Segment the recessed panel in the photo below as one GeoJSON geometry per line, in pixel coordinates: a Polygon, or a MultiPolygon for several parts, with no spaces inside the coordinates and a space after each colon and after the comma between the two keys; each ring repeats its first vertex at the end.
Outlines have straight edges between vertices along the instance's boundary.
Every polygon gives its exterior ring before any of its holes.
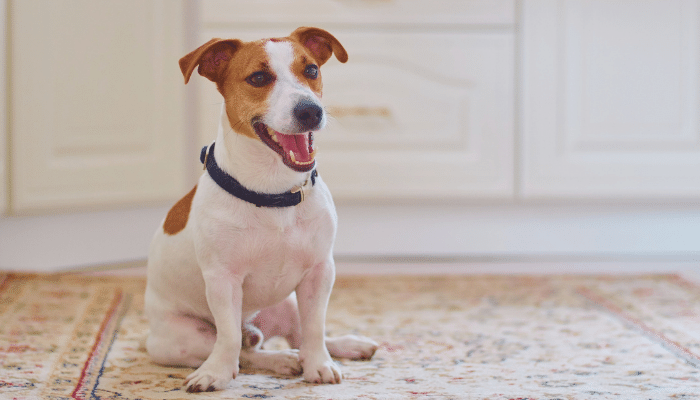
{"type": "Polygon", "coordinates": [[[360,148],[367,146],[389,150],[448,150],[465,149],[467,145],[469,106],[469,97],[475,95],[472,91],[474,85],[467,82],[446,82],[435,78],[438,69],[432,73],[405,65],[401,66],[377,61],[367,60],[347,65],[332,65],[323,73],[327,78],[324,84],[328,89],[323,100],[331,116],[327,129],[318,138],[320,144],[327,145],[334,149],[360,148]],[[414,94],[407,96],[407,91],[414,94]]]}
{"type": "Polygon", "coordinates": [[[697,0],[659,1],[559,1],[525,3],[523,10],[522,116],[523,150],[522,188],[525,198],[656,199],[696,198],[700,193],[700,80],[700,31],[699,27],[700,4],[697,0]]]}
{"type": "Polygon", "coordinates": [[[51,66],[46,77],[53,86],[46,94],[54,107],[49,108],[51,115],[51,128],[55,133],[53,145],[54,155],[74,157],[81,153],[96,156],[103,154],[145,152],[153,137],[147,133],[154,128],[152,118],[155,102],[154,61],[160,54],[153,49],[161,44],[155,42],[159,38],[154,30],[160,28],[154,24],[155,7],[145,7],[136,2],[137,14],[128,4],[112,5],[95,2],[66,2],[55,8],[58,14],[49,19],[51,32],[62,32],[45,38],[51,43],[45,61],[51,66]]]}
{"type": "Polygon", "coordinates": [[[13,2],[11,18],[12,31],[13,181],[13,208],[19,212],[35,212],[56,208],[75,210],[127,203],[140,203],[173,198],[182,190],[183,174],[182,148],[184,143],[182,110],[182,80],[177,63],[182,54],[182,1],[149,1],[101,2],[87,1],[53,2],[25,0],[13,2]]]}
{"type": "Polygon", "coordinates": [[[658,0],[641,3],[637,1],[592,1],[568,3],[559,23],[560,35],[563,40],[561,64],[563,128],[567,133],[569,145],[578,150],[603,150],[612,144],[618,151],[626,148],[632,151],[654,148],[658,146],[682,149],[699,144],[698,113],[693,111],[698,100],[697,68],[698,26],[697,12],[687,2],[658,0]]]}

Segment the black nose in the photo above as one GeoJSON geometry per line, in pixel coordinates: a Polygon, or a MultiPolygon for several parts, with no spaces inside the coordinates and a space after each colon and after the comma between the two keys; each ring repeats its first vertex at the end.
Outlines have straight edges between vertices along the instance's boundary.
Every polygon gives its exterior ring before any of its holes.
{"type": "Polygon", "coordinates": [[[293,111],[295,117],[302,131],[313,130],[318,127],[323,115],[323,111],[321,107],[316,104],[306,101],[300,101],[295,107],[293,111]]]}

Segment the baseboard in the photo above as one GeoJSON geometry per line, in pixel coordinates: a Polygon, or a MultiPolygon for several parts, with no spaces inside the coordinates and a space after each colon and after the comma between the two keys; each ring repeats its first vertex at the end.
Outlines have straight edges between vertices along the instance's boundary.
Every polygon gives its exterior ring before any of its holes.
{"type": "Polygon", "coordinates": [[[56,215],[50,216],[16,217],[0,219],[0,269],[17,271],[50,272],[99,266],[128,263],[134,260],[145,259],[152,236],[167,212],[168,208],[144,208],[138,209],[56,215]]]}
{"type": "Polygon", "coordinates": [[[558,262],[546,261],[518,261],[506,262],[484,261],[478,262],[472,261],[445,263],[414,262],[408,263],[364,262],[349,262],[336,260],[336,276],[411,275],[463,275],[468,274],[527,275],[576,275],[639,274],[680,274],[689,280],[700,283],[699,263],[690,261],[570,261],[564,259],[558,262]]]}
{"type": "MultiPolygon", "coordinates": [[[[368,257],[360,261],[349,261],[345,256],[336,257],[336,274],[337,278],[359,276],[395,275],[410,276],[462,275],[557,275],[658,274],[678,274],[700,286],[700,263],[696,261],[682,261],[670,259],[658,259],[654,261],[616,259],[618,260],[603,260],[599,258],[592,260],[583,260],[563,257],[556,261],[549,257],[525,257],[525,261],[514,259],[507,261],[497,261],[493,259],[464,257],[450,262],[427,261],[429,259],[412,259],[408,261],[400,261],[396,258],[383,257],[375,259],[368,257]]],[[[68,272],[96,276],[112,276],[145,277],[147,273],[145,258],[126,263],[99,265],[69,270],[68,272]]]]}
{"type": "Polygon", "coordinates": [[[442,256],[495,256],[499,257],[520,256],[583,255],[589,256],[624,255],[686,257],[697,257],[700,253],[700,210],[693,206],[661,205],[603,204],[567,205],[546,204],[534,205],[495,204],[491,205],[447,205],[437,206],[415,205],[376,205],[339,207],[339,228],[336,255],[397,255],[419,257],[427,255],[442,256]]]}
{"type": "MultiPolygon", "coordinates": [[[[507,266],[514,263],[556,264],[566,262],[570,264],[615,262],[619,265],[629,262],[640,264],[687,263],[700,266],[700,212],[695,208],[670,205],[420,205],[342,205],[338,205],[339,223],[335,252],[338,262],[355,266],[380,262],[392,265],[440,264],[444,270],[446,265],[485,264],[507,266]]],[[[145,208],[138,209],[36,217],[0,218],[0,269],[47,272],[101,265],[121,264],[145,259],[151,237],[168,208],[145,208]]]]}

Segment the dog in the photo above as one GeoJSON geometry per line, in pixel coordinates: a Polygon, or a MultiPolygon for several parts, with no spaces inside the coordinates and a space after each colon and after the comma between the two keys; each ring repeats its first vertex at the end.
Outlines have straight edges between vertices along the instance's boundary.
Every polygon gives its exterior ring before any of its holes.
{"type": "Polygon", "coordinates": [[[214,83],[224,99],[218,133],[214,143],[204,148],[200,158],[206,170],[195,187],[172,207],[153,238],[149,251],[145,310],[150,326],[145,348],[156,364],[197,368],[184,382],[188,392],[223,390],[238,373],[240,366],[269,370],[278,374],[299,375],[311,383],[341,383],[342,373],[332,358],[371,359],[378,345],[369,338],[351,335],[335,338],[325,337],[325,320],[328,302],[335,277],[333,248],[338,220],[331,194],[316,170],[314,134],[325,126],[328,117],[320,101],[322,94],[320,67],[334,55],[341,63],[347,62],[347,52],[335,37],[321,28],[300,27],[286,37],[247,42],[235,39],[213,39],[180,59],[179,64],[187,84],[194,70],[214,83]],[[264,337],[285,336],[292,350],[271,351],[260,348],[264,337]]]}

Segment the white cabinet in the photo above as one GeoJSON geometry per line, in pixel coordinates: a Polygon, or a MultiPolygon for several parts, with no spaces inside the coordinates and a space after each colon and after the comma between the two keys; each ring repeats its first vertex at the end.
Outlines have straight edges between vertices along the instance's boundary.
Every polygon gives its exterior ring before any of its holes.
{"type": "Polygon", "coordinates": [[[0,185],[0,213],[9,202],[14,213],[53,209],[77,209],[172,199],[182,194],[198,163],[196,144],[207,144],[215,137],[222,98],[207,79],[193,79],[187,97],[176,60],[211,37],[236,37],[246,40],[286,35],[300,25],[315,25],[328,29],[343,42],[351,58],[346,65],[333,60],[323,67],[325,103],[332,117],[327,129],[317,136],[319,169],[338,199],[500,199],[513,201],[539,199],[610,199],[687,198],[700,195],[700,1],[570,0],[540,0],[517,3],[513,0],[360,1],[340,0],[281,2],[270,0],[209,0],[189,5],[200,12],[193,29],[200,35],[184,47],[185,15],[183,1],[53,2],[9,1],[10,19],[9,96],[0,96],[0,103],[10,99],[11,118],[0,117],[0,125],[11,122],[9,142],[0,141],[0,175],[10,183],[0,185]],[[186,138],[182,122],[186,113],[196,116],[196,138],[186,138]]]}
{"type": "Polygon", "coordinates": [[[183,1],[143,1],[135,0],[114,2],[21,0],[10,2],[11,78],[11,203],[13,211],[20,213],[59,208],[71,210],[133,203],[138,204],[174,198],[184,190],[183,88],[177,62],[184,52],[183,1]]]}
{"type": "Polygon", "coordinates": [[[600,198],[604,199],[697,198],[700,194],[700,8],[698,0],[615,1],[593,0],[540,0],[524,2],[522,20],[522,95],[520,99],[522,114],[522,194],[524,198],[600,198]]]}
{"type": "MultiPolygon", "coordinates": [[[[357,199],[512,198],[514,194],[514,39],[515,9],[513,1],[440,1],[366,2],[326,0],[308,3],[308,7],[276,2],[274,6],[258,1],[208,1],[203,3],[201,42],[217,37],[231,37],[250,40],[273,36],[286,36],[296,27],[311,24],[328,30],[340,40],[349,54],[349,63],[341,64],[333,59],[322,68],[324,83],[324,103],[332,117],[326,129],[317,135],[319,170],[337,199],[357,199]]],[[[200,115],[201,143],[209,143],[215,136],[221,97],[210,82],[200,78],[196,84],[201,88],[200,115]]]]}
{"type": "Polygon", "coordinates": [[[7,88],[2,87],[0,123],[9,125],[10,136],[0,135],[0,209],[19,214],[57,209],[81,210],[133,203],[140,209],[54,216],[0,218],[0,268],[53,268],[124,261],[145,256],[149,237],[171,202],[186,192],[185,184],[201,173],[198,148],[215,138],[222,99],[210,81],[196,76],[185,86],[176,61],[210,37],[236,37],[247,40],[286,35],[299,26],[320,26],[338,36],[350,55],[347,65],[331,60],[322,68],[326,105],[333,117],[326,130],[318,135],[319,169],[337,200],[340,220],[336,252],[342,256],[490,256],[605,255],[698,255],[698,203],[700,185],[700,0],[371,0],[242,0],[93,2],[81,1],[0,0],[0,18],[7,9],[11,24],[0,29],[11,41],[9,58],[0,48],[0,65],[9,64],[7,88]],[[417,199],[421,202],[343,200],[417,199]],[[445,199],[481,200],[485,202],[440,202],[445,199]],[[142,208],[155,200],[164,208],[142,208]],[[680,208],[672,200],[691,199],[680,208]],[[653,205],[634,204],[660,198],[653,205]]]}

